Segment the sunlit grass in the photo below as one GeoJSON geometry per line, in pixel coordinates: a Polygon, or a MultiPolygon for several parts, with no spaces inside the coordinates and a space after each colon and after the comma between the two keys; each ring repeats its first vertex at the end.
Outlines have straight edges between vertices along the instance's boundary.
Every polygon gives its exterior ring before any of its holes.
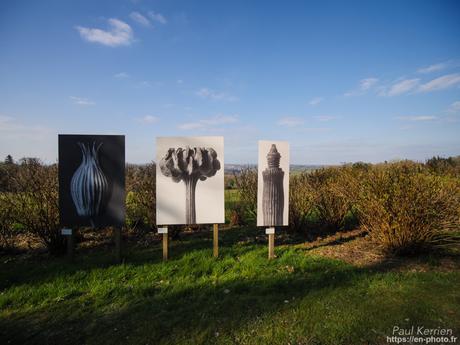
{"type": "Polygon", "coordinates": [[[161,262],[161,249],[159,245],[148,248],[132,247],[127,251],[125,264],[113,266],[111,253],[104,250],[78,256],[76,262],[71,264],[62,259],[18,260],[1,262],[0,279],[0,343],[103,344],[206,344],[210,343],[227,344],[353,344],[383,342],[394,325],[415,325],[452,327],[458,331],[460,313],[457,307],[460,297],[460,274],[455,271],[439,274],[435,270],[426,272],[382,271],[372,267],[358,268],[340,261],[309,254],[308,250],[297,247],[280,246],[276,248],[277,260],[267,261],[266,244],[247,240],[249,234],[253,239],[256,229],[244,228],[221,231],[221,257],[217,260],[212,257],[210,234],[180,242],[173,242],[170,250],[171,258],[168,262],[161,262]]]}

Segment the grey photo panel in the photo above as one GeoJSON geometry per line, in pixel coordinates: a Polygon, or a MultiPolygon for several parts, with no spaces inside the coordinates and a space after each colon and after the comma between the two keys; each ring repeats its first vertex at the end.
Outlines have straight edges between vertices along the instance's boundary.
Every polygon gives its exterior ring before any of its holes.
{"type": "Polygon", "coordinates": [[[289,213],[289,166],[290,162],[289,153],[289,146],[288,142],[282,141],[259,141],[258,174],[257,218],[257,226],[287,226],[289,213]]]}
{"type": "Polygon", "coordinates": [[[156,148],[157,152],[156,159],[157,164],[156,175],[156,204],[157,224],[163,225],[184,224],[208,224],[225,222],[224,197],[224,137],[159,137],[156,141],[156,148]]]}
{"type": "Polygon", "coordinates": [[[125,219],[125,137],[121,135],[66,135],[59,135],[59,199],[60,221],[62,226],[72,227],[77,226],[90,226],[96,228],[110,226],[120,227],[124,225],[125,219]]]}

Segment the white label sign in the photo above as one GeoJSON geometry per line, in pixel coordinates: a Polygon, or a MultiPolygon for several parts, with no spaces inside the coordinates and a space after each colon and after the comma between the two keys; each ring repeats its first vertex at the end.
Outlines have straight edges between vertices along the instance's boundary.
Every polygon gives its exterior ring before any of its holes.
{"type": "Polygon", "coordinates": [[[266,229],[266,234],[275,234],[275,228],[273,227],[269,228],[266,229]]]}
{"type": "Polygon", "coordinates": [[[61,234],[64,236],[68,236],[72,235],[72,229],[66,228],[65,228],[61,230],[61,234]]]}
{"type": "Polygon", "coordinates": [[[168,228],[166,227],[162,227],[158,228],[158,233],[161,234],[167,234],[168,232],[168,228]]]}

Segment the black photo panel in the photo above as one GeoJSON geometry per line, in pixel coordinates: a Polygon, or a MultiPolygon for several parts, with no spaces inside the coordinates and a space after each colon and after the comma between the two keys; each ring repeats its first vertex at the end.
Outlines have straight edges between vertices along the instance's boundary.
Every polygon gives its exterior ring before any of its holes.
{"type": "Polygon", "coordinates": [[[72,227],[81,226],[101,227],[110,226],[120,227],[124,225],[125,219],[125,137],[121,135],[59,135],[59,198],[60,220],[62,226],[72,227]]]}

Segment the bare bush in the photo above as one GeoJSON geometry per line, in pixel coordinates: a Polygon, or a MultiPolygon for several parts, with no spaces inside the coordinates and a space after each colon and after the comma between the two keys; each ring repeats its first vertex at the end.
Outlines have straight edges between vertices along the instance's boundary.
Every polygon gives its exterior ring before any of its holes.
{"type": "Polygon", "coordinates": [[[352,204],[351,199],[338,192],[341,185],[346,185],[346,176],[344,172],[346,168],[328,167],[311,172],[308,176],[312,190],[315,192],[315,196],[314,205],[319,225],[326,230],[339,230],[343,227],[346,216],[352,211],[352,204]]]}
{"type": "Polygon", "coordinates": [[[348,173],[349,185],[342,189],[343,194],[354,201],[362,227],[370,233],[372,239],[386,250],[401,254],[410,254],[432,249],[436,247],[454,245],[458,244],[458,230],[460,226],[460,183],[458,179],[434,175],[429,173],[422,165],[406,161],[397,163],[377,165],[365,174],[348,173]]]}
{"type": "Polygon", "coordinates": [[[237,187],[240,192],[240,196],[241,206],[246,214],[254,221],[257,217],[257,181],[258,175],[256,169],[248,168],[241,170],[240,174],[235,174],[235,179],[237,187]]]}
{"type": "Polygon", "coordinates": [[[140,166],[127,166],[127,180],[126,178],[127,196],[126,203],[127,221],[128,225],[134,229],[138,230],[146,225],[149,229],[153,229],[156,225],[156,196],[155,191],[156,179],[156,167],[154,163],[149,164],[140,166]]]}
{"type": "Polygon", "coordinates": [[[305,231],[308,223],[308,218],[312,212],[315,204],[315,200],[316,196],[314,188],[313,188],[309,177],[309,173],[304,172],[300,174],[290,176],[289,201],[289,229],[294,232],[300,232],[305,231]]]}
{"type": "Polygon", "coordinates": [[[3,196],[8,206],[12,210],[13,222],[22,227],[24,231],[38,238],[48,249],[51,254],[58,255],[65,252],[64,238],[60,233],[58,199],[58,182],[57,165],[46,166],[37,159],[26,158],[21,160],[17,170],[14,175],[9,176],[9,180],[10,186],[15,192],[4,193],[3,196]]]}

